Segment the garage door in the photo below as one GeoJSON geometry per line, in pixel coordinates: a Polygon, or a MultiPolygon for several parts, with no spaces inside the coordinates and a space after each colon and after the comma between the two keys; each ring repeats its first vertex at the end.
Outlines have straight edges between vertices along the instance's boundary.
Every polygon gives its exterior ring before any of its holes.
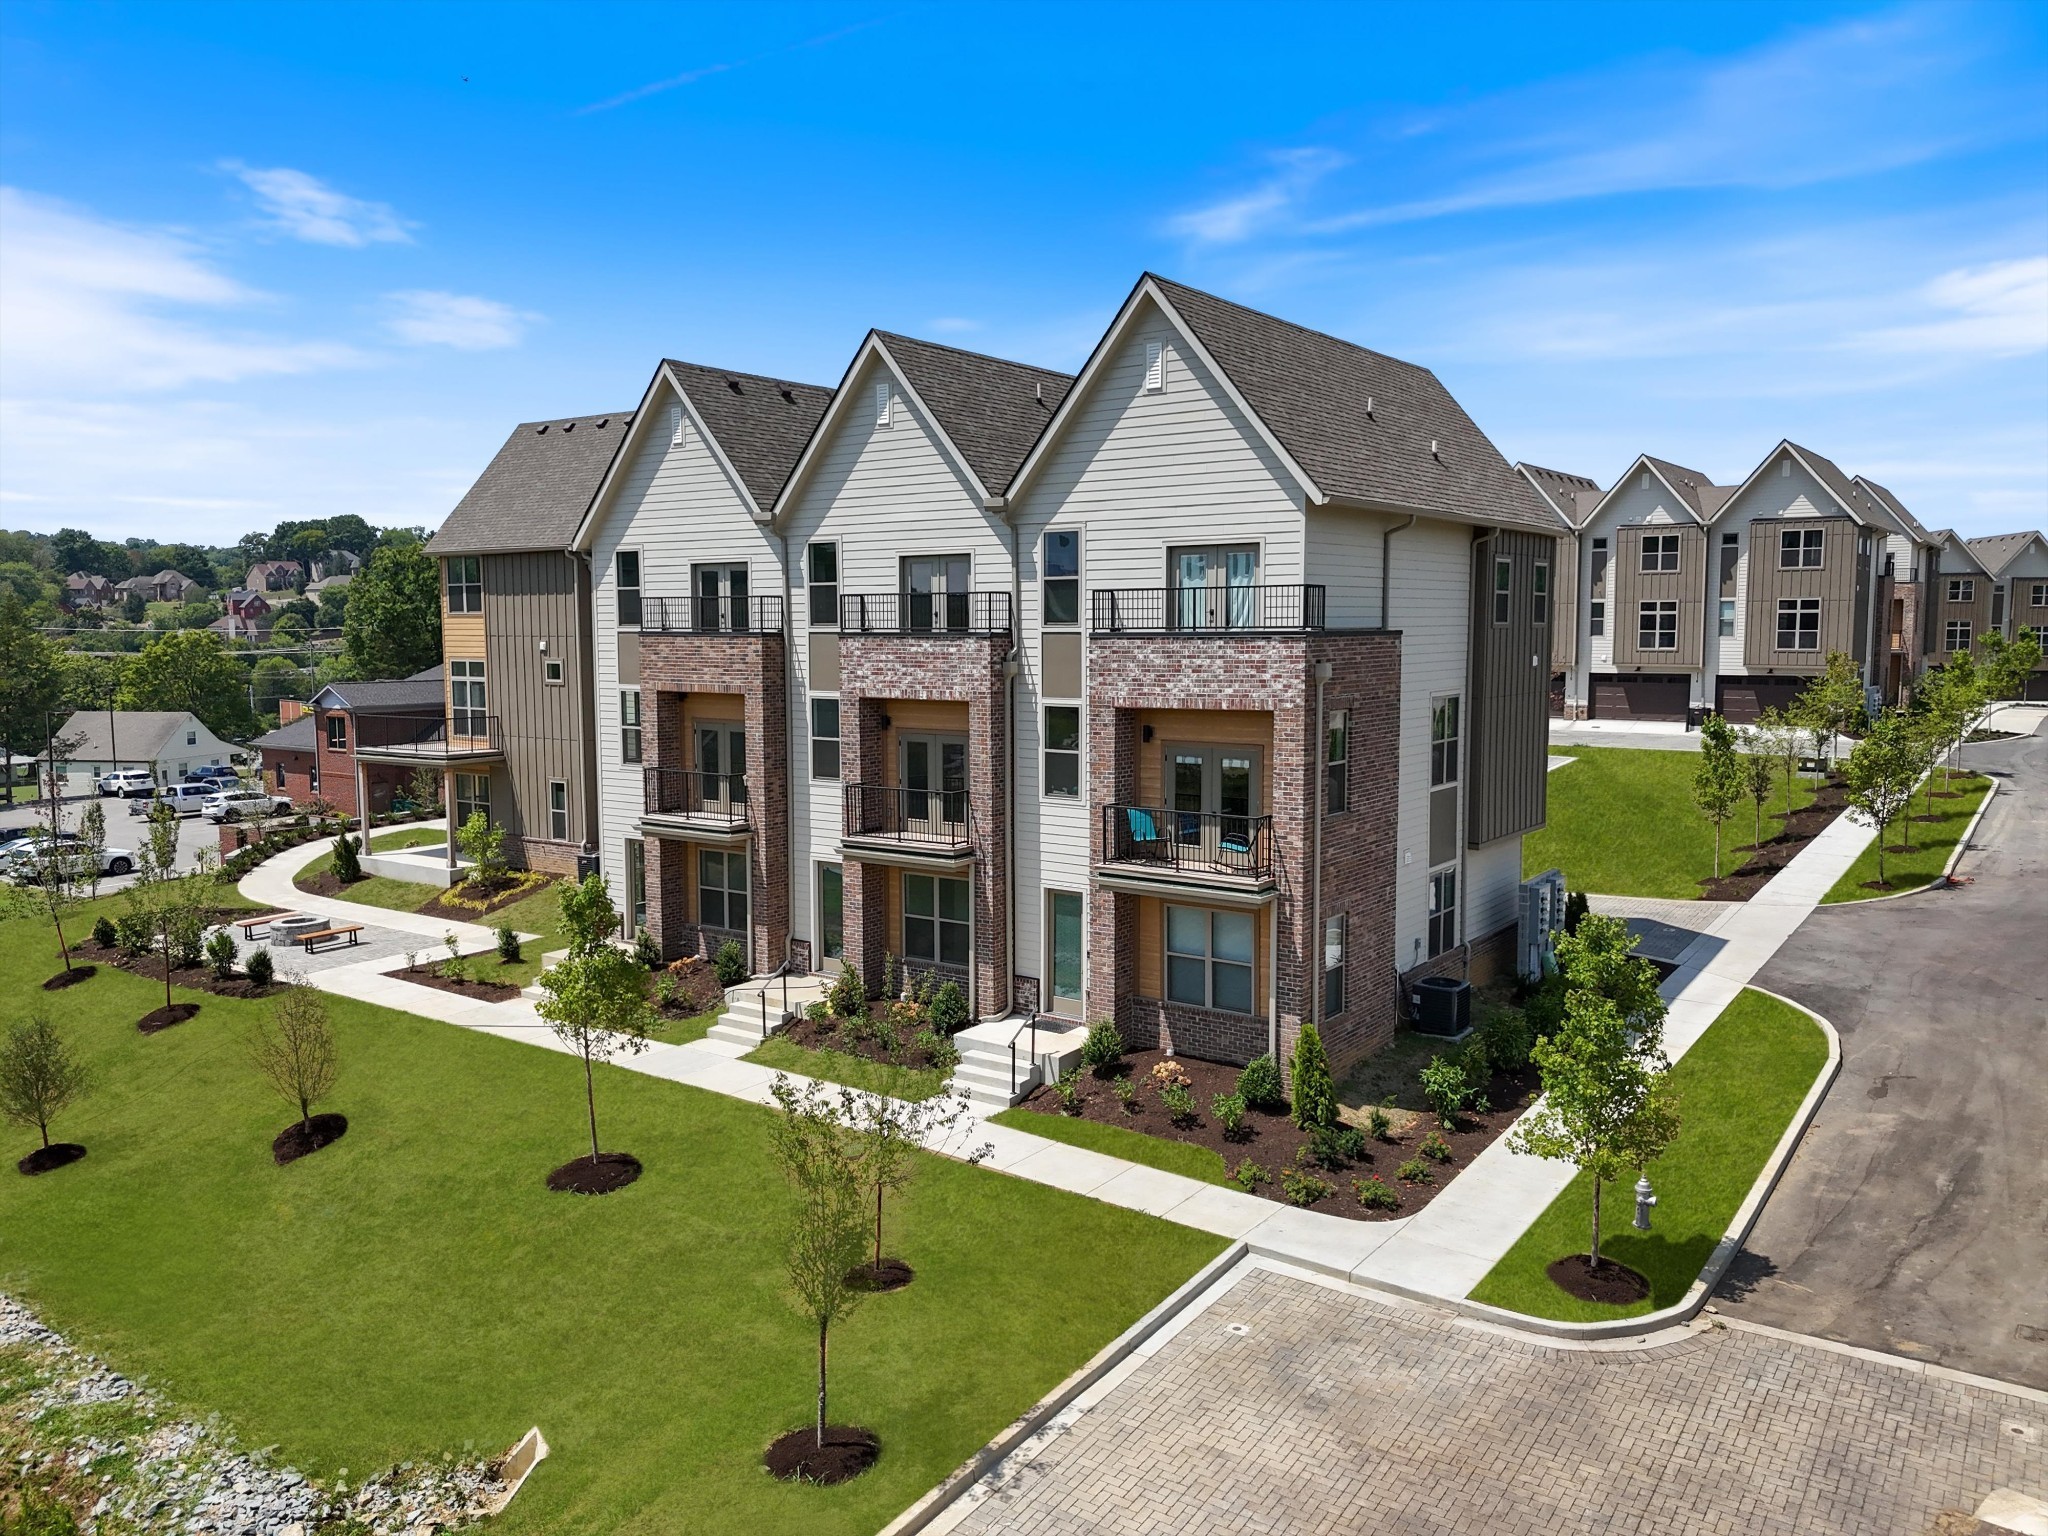
{"type": "Polygon", "coordinates": [[[1590,715],[1598,719],[1683,722],[1686,718],[1690,691],[1689,679],[1682,675],[1610,675],[1594,675],[1591,679],[1590,715]]]}
{"type": "Polygon", "coordinates": [[[2048,674],[2037,671],[2029,675],[2022,697],[2029,701],[2048,701],[2048,674]]]}
{"type": "Polygon", "coordinates": [[[1718,681],[1716,692],[1716,709],[1732,724],[1746,724],[1754,722],[1763,709],[1774,706],[1782,710],[1789,708],[1810,681],[1802,677],[1763,677],[1759,678],[1724,678],[1718,681]]]}

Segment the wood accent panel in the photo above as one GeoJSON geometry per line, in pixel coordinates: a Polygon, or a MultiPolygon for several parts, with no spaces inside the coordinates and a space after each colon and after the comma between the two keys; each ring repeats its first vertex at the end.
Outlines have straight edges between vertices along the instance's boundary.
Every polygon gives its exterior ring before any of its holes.
{"type": "Polygon", "coordinates": [[[1847,518],[1757,518],[1750,525],[1744,659],[1747,670],[1821,672],[1830,650],[1858,654],[1856,614],[1858,586],[1857,525],[1847,518]],[[1781,650],[1776,647],[1778,601],[1812,598],[1821,601],[1819,647],[1812,651],[1781,650]],[[1823,531],[1822,566],[1785,569],[1779,567],[1779,534],[1816,529],[1823,531]]]}
{"type": "Polygon", "coordinates": [[[485,652],[485,628],[484,617],[480,612],[454,615],[444,614],[442,619],[444,659],[483,659],[485,652]]]}
{"type": "Polygon", "coordinates": [[[1137,791],[1140,804],[1163,805],[1165,798],[1165,758],[1170,748],[1178,746],[1245,745],[1259,748],[1259,814],[1270,814],[1272,802],[1273,715],[1267,711],[1150,709],[1133,711],[1132,727],[1138,742],[1137,791]],[[1153,726],[1153,740],[1143,741],[1143,727],[1153,726]]]}
{"type": "Polygon", "coordinates": [[[1706,532],[1694,524],[1622,526],[1614,530],[1615,556],[1609,567],[1608,631],[1612,639],[1613,665],[1618,669],[1637,667],[1648,669],[1694,669],[1702,665],[1706,532]],[[1637,645],[1639,604],[1651,601],[1677,602],[1677,649],[1668,651],[1641,651],[1637,645]],[[1648,535],[1679,535],[1679,565],[1677,571],[1646,573],[1641,570],[1643,540],[1648,535]]]}
{"type": "Polygon", "coordinates": [[[889,700],[883,706],[891,723],[884,733],[883,783],[887,785],[899,785],[901,757],[898,744],[900,735],[936,734],[957,736],[971,740],[969,705],[963,701],[889,700]]]}

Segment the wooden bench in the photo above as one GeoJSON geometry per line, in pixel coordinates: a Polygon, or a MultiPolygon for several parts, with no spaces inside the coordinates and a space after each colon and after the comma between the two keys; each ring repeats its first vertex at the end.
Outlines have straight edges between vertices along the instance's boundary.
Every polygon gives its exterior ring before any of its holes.
{"type": "Polygon", "coordinates": [[[238,920],[245,942],[255,943],[257,929],[297,915],[290,912],[280,911],[238,920]]]}
{"type": "Polygon", "coordinates": [[[349,946],[360,944],[359,934],[363,931],[362,925],[337,925],[329,928],[314,930],[293,936],[305,952],[316,952],[319,941],[346,939],[349,946]]]}

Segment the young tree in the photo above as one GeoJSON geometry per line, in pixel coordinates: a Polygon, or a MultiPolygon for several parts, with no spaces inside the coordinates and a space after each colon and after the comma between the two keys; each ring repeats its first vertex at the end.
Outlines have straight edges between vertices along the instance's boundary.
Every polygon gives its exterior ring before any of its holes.
{"type": "MultiPolygon", "coordinates": [[[[64,917],[84,899],[87,882],[86,863],[63,838],[62,793],[64,778],[59,766],[64,754],[75,748],[76,741],[59,736],[50,738],[43,774],[44,796],[38,803],[35,831],[41,839],[24,858],[36,876],[33,896],[28,898],[53,924],[65,973],[74,969],[63,927],[64,917]]],[[[97,854],[91,859],[93,884],[97,881],[97,854]]]]}
{"type": "Polygon", "coordinates": [[[1791,714],[1773,704],[1760,711],[1752,731],[1760,752],[1770,757],[1784,775],[1787,813],[1791,811],[1794,785],[1800,757],[1800,724],[1791,714]]]}
{"type": "Polygon", "coordinates": [[[1960,750],[1988,702],[1988,689],[1972,654],[1961,651],[1923,680],[1921,692],[1929,713],[1940,722],[1944,763],[1943,788],[1951,788],[1953,769],[1958,765],[1960,750]]]}
{"type": "Polygon", "coordinates": [[[37,1013],[12,1025],[0,1045],[0,1114],[13,1122],[38,1129],[44,1149],[50,1148],[49,1122],[84,1093],[89,1084],[89,1074],[47,1016],[37,1013]]]}
{"type": "MultiPolygon", "coordinates": [[[[919,1101],[901,1101],[879,1093],[850,1099],[850,1126],[859,1141],[858,1168],[864,1187],[872,1189],[874,1200],[873,1274],[879,1277],[883,1260],[884,1194],[906,1188],[916,1173],[918,1151],[941,1141],[971,1113],[971,1102],[964,1094],[939,1096],[919,1101]]],[[[966,1155],[966,1162],[976,1165],[993,1154],[993,1144],[985,1144],[966,1155]]]]}
{"type": "Polygon", "coordinates": [[[1764,809],[1772,795],[1776,766],[1772,758],[1759,751],[1754,750],[1739,759],[1744,792],[1753,803],[1754,815],[1754,838],[1752,848],[1762,849],[1761,823],[1764,809]]]}
{"type": "Polygon", "coordinates": [[[91,896],[96,899],[102,874],[101,868],[107,843],[105,810],[101,801],[96,797],[87,806],[81,816],[79,829],[80,845],[84,850],[83,876],[89,884],[91,896]]]}
{"type": "Polygon", "coordinates": [[[191,874],[180,875],[177,868],[177,817],[168,805],[159,804],[149,817],[142,848],[138,852],[137,879],[127,892],[129,911],[141,919],[151,937],[151,949],[162,958],[166,1010],[172,1006],[172,971],[179,956],[197,952],[213,887],[209,875],[213,862],[206,849],[198,851],[191,874]]]}
{"type": "Polygon", "coordinates": [[[338,1074],[337,1054],[322,993],[304,982],[292,981],[278,995],[267,1018],[259,1016],[248,1043],[252,1063],[277,1094],[299,1111],[301,1128],[309,1130],[314,1104],[331,1093],[338,1074]]]}
{"type": "Polygon", "coordinates": [[[1805,707],[1807,722],[1815,737],[1816,756],[1831,762],[1835,754],[1837,738],[1852,727],[1864,711],[1864,689],[1854,660],[1844,652],[1832,651],[1827,654],[1823,673],[1813,679],[1802,693],[1798,702],[1805,707]]]}
{"type": "Polygon", "coordinates": [[[1902,717],[1887,713],[1874,722],[1848,758],[1846,796],[1851,815],[1875,828],[1879,886],[1885,886],[1884,856],[1886,827],[1908,807],[1920,764],[1919,750],[1902,717]]]}
{"type": "Polygon", "coordinates": [[[617,928],[618,914],[603,879],[594,872],[578,883],[562,885],[560,899],[563,927],[572,954],[584,954],[606,946],[617,928]]]}
{"type": "Polygon", "coordinates": [[[1628,1028],[1641,1036],[1660,1035],[1666,1012],[1655,967],[1632,954],[1638,942],[1620,918],[1590,913],[1573,932],[1555,941],[1559,965],[1569,992],[1594,992],[1614,1004],[1628,1028]]]}
{"type": "Polygon", "coordinates": [[[465,881],[486,886],[494,883],[504,876],[507,866],[503,855],[504,827],[492,825],[484,811],[474,811],[456,833],[458,847],[473,865],[465,881]]]}
{"type": "Polygon", "coordinates": [[[1708,714],[1701,724],[1701,746],[1693,778],[1693,793],[1697,806],[1715,828],[1714,876],[1719,877],[1723,825],[1734,814],[1745,791],[1746,778],[1737,757],[1733,730],[1720,714],[1708,714]]]}
{"type": "Polygon", "coordinates": [[[1301,1129],[1308,1130],[1335,1125],[1338,1119],[1335,1089],[1326,1052],[1314,1024],[1303,1022],[1292,1059],[1291,1105],[1293,1122],[1301,1129]]]}
{"type": "Polygon", "coordinates": [[[412,771],[407,780],[407,794],[417,807],[424,809],[439,806],[442,800],[444,785],[441,769],[423,764],[412,771]]]}
{"type": "Polygon", "coordinates": [[[776,1158],[798,1199],[789,1227],[787,1261],[793,1303],[818,1330],[815,1444],[823,1448],[827,1417],[828,1330],[857,1307],[864,1294],[849,1282],[865,1248],[865,1187],[848,1123],[854,1113],[854,1095],[842,1088],[835,1096],[813,1081],[800,1092],[780,1073],[770,1088],[781,1110],[771,1133],[776,1158]]]}
{"type": "Polygon", "coordinates": [[[1569,994],[1562,1027],[1532,1048],[1544,1090],[1542,1098],[1516,1129],[1509,1143],[1518,1152],[1572,1164],[1592,1177],[1591,1265],[1599,1265],[1603,1187],[1630,1168],[1639,1172],[1668,1148],[1680,1129],[1678,1106],[1661,1049],[1661,1031],[1634,1032],[1611,1000],[1588,990],[1569,994]]]}
{"type": "Polygon", "coordinates": [[[645,1050],[653,1017],[647,998],[647,973],[631,955],[603,943],[573,954],[540,976],[543,995],[535,1009],[562,1042],[581,1057],[585,1070],[592,1164],[600,1157],[594,1098],[594,1063],[645,1050]]]}

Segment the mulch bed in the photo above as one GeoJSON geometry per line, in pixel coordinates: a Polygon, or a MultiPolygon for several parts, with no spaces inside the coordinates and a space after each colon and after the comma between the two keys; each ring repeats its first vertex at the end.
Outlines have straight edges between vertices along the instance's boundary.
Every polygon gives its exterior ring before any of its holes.
{"type": "Polygon", "coordinates": [[[436,895],[416,910],[420,915],[474,922],[482,916],[513,904],[545,888],[555,877],[527,875],[513,878],[500,884],[487,894],[481,893],[473,883],[466,882],[436,895]],[[455,891],[463,892],[464,901],[452,900],[455,891]]]}
{"type": "Polygon", "coordinates": [[[430,969],[408,970],[401,968],[383,974],[414,984],[493,1003],[508,1001],[521,995],[521,987],[509,983],[480,980],[458,980],[445,977],[430,969]]]}
{"type": "MultiPolygon", "coordinates": [[[[224,981],[216,976],[209,962],[201,962],[193,965],[173,966],[171,976],[173,985],[225,997],[253,999],[273,996],[281,985],[276,982],[260,987],[240,974],[224,981]]],[[[129,973],[159,984],[163,982],[163,964],[160,957],[152,955],[130,955],[116,949],[108,949],[90,941],[75,948],[78,953],[89,953],[100,962],[111,964],[129,973]]]]}
{"type": "Polygon", "coordinates": [[[602,1153],[595,1159],[583,1157],[556,1168],[547,1177],[547,1188],[557,1192],[570,1192],[589,1195],[604,1195],[626,1187],[640,1176],[643,1167],[636,1157],[622,1153],[602,1153]]]}
{"type": "Polygon", "coordinates": [[[90,979],[96,974],[96,966],[88,964],[61,971],[49,978],[41,985],[44,991],[57,991],[90,979]]]}
{"type": "Polygon", "coordinates": [[[875,1433],[861,1426],[827,1425],[821,1448],[814,1426],[805,1426],[780,1436],[764,1452],[763,1463],[778,1479],[831,1485],[847,1482],[871,1468],[880,1457],[880,1440],[875,1433]]]}
{"type": "MultiPolygon", "coordinates": [[[[657,1011],[666,1018],[692,1018],[702,1014],[723,1001],[725,993],[710,963],[700,957],[686,957],[663,968],[671,980],[674,995],[665,1003],[657,1003],[657,1011]]],[[[658,980],[659,973],[650,973],[650,996],[658,980]]]]}
{"type": "Polygon", "coordinates": [[[60,1142],[39,1148],[17,1161],[18,1170],[24,1175],[35,1176],[67,1166],[85,1157],[88,1149],[77,1143],[60,1142]]]}
{"type": "Polygon", "coordinates": [[[1716,901],[1747,901],[1808,844],[1820,832],[1847,809],[1846,792],[1841,782],[1832,780],[1818,787],[1813,802],[1783,820],[1781,833],[1760,845],[1741,845],[1729,851],[1735,854],[1750,853],[1748,861],[1725,876],[1701,879],[1700,899],[1716,901]]]}
{"type": "Polygon", "coordinates": [[[295,887],[308,895],[346,899],[350,883],[344,883],[331,870],[313,874],[302,874],[294,880],[295,887]]]}
{"type": "MultiPolygon", "coordinates": [[[[1517,1075],[1496,1074],[1485,1093],[1490,1106],[1486,1113],[1465,1112],[1457,1130],[1443,1131],[1433,1115],[1424,1115],[1382,1141],[1368,1140],[1362,1157],[1336,1169],[1316,1167],[1318,1176],[1336,1187],[1335,1193],[1316,1201],[1311,1209],[1356,1220],[1381,1221],[1410,1216],[1425,1206],[1518,1117],[1539,1086],[1532,1067],[1517,1075]],[[1421,1142],[1434,1131],[1452,1151],[1449,1163],[1428,1163],[1430,1182],[1406,1182],[1395,1170],[1418,1155],[1421,1142]],[[1354,1181],[1376,1175],[1400,1200],[1394,1210],[1368,1207],[1355,1196],[1354,1181]]],[[[1284,1204],[1279,1174],[1311,1140],[1289,1120],[1286,1111],[1247,1110],[1238,1142],[1227,1139],[1208,1109],[1213,1095],[1234,1091],[1239,1068],[1182,1057],[1171,1058],[1187,1073],[1199,1114],[1193,1126],[1172,1125],[1149,1076],[1154,1065],[1167,1058],[1161,1050],[1126,1053],[1125,1062],[1139,1087],[1136,1113],[1124,1111],[1109,1080],[1085,1072],[1080,1076],[1081,1118],[1175,1141],[1207,1147],[1219,1153],[1231,1173],[1247,1158],[1266,1170],[1270,1178],[1249,1192],[1284,1204]]],[[[1054,1116],[1063,1113],[1050,1085],[1041,1085],[1018,1107],[1054,1116]]]]}
{"type": "Polygon", "coordinates": [[[829,1015],[821,1020],[799,1015],[779,1036],[809,1050],[832,1050],[878,1064],[926,1070],[936,1065],[930,1049],[913,1044],[915,1034],[929,1026],[922,1020],[887,1021],[879,1016],[882,1005],[876,1004],[876,1014],[861,1022],[829,1015]]]}
{"type": "Polygon", "coordinates": [[[891,1292],[907,1286],[914,1278],[914,1270],[906,1261],[891,1257],[886,1257],[878,1263],[871,1261],[858,1266],[847,1274],[846,1283],[854,1289],[871,1293],[891,1292]]]}
{"type": "Polygon", "coordinates": [[[322,1113],[311,1116],[304,1124],[295,1122],[273,1140],[272,1147],[275,1164],[282,1166],[308,1155],[340,1139],[349,1126],[346,1117],[338,1113],[322,1113]]]}
{"type": "Polygon", "coordinates": [[[159,1008],[144,1016],[137,1025],[138,1030],[146,1035],[156,1033],[187,1021],[200,1011],[200,1005],[180,1003],[164,1008],[159,1008]]]}
{"type": "Polygon", "coordinates": [[[1553,1283],[1580,1301],[1626,1306],[1647,1298],[1652,1290],[1649,1280],[1638,1272],[1609,1258],[1603,1258],[1595,1268],[1587,1254],[1577,1254],[1555,1260],[1546,1267],[1546,1273],[1553,1283]]]}

